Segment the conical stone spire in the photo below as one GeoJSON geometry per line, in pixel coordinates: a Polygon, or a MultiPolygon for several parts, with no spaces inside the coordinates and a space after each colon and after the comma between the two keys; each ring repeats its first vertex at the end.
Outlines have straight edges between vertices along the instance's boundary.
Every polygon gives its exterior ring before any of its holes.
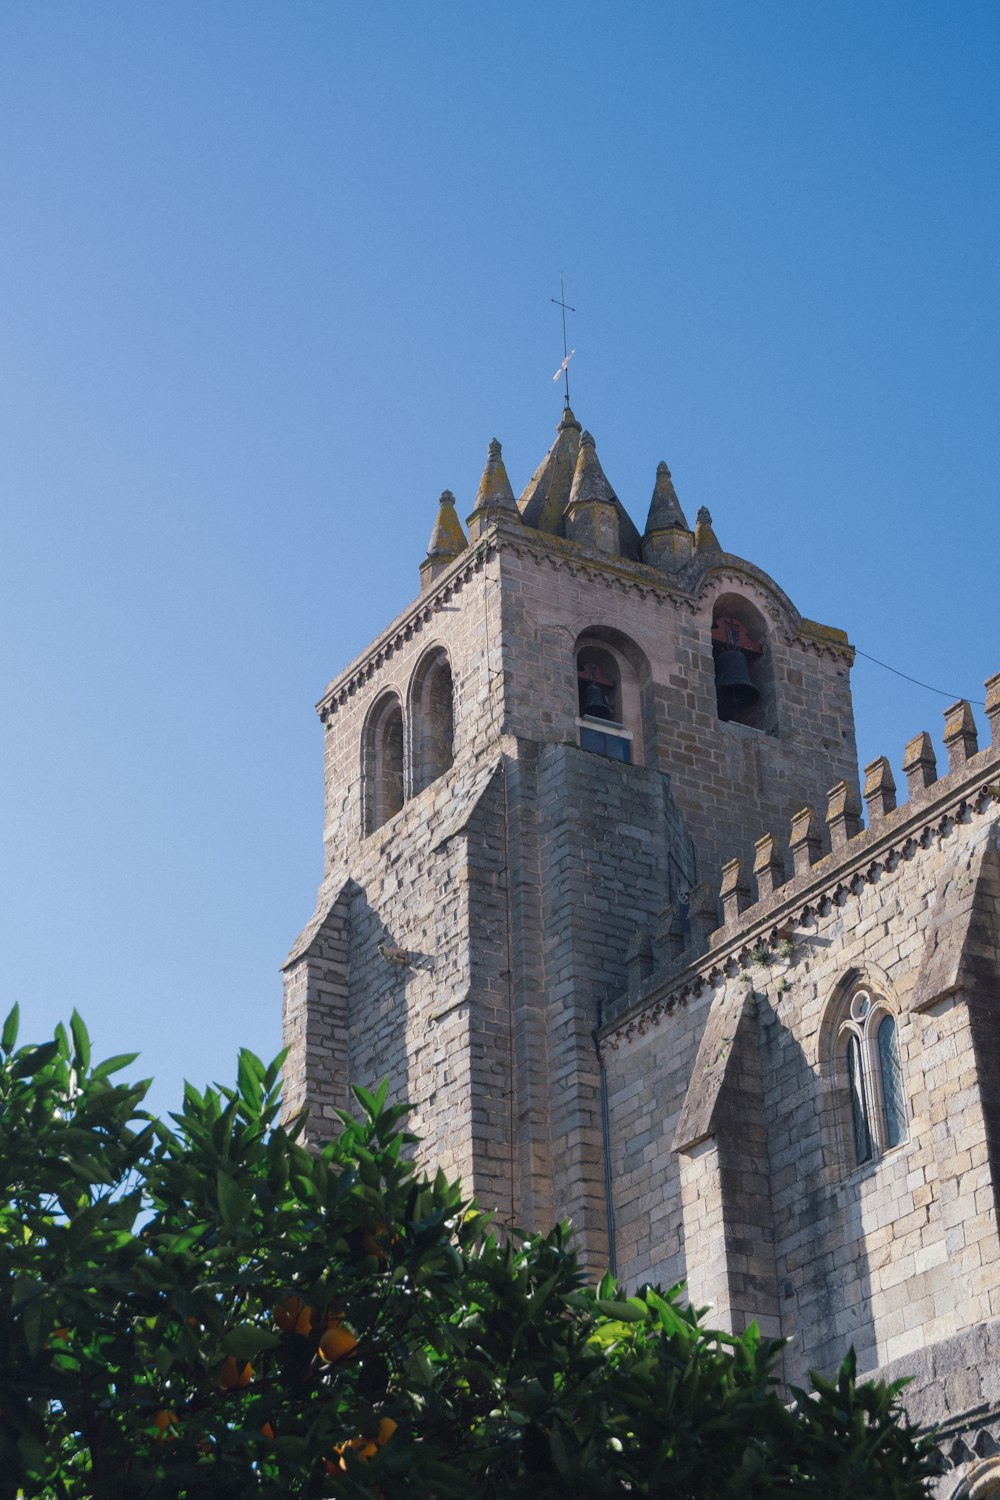
{"type": "Polygon", "coordinates": [[[637,560],[641,557],[641,546],[638,532],[607,479],[597,454],[595,442],[591,434],[584,431],[581,438],[571,486],[565,509],[564,525],[566,537],[592,549],[637,560]]]}
{"type": "Polygon", "coordinates": [[[468,519],[469,541],[477,540],[487,525],[500,513],[515,521],[520,521],[520,516],[503,460],[500,442],[494,438],[489,445],[487,462],[481,479],[473,512],[468,519]]]}
{"type": "Polygon", "coordinates": [[[436,521],[429,541],[427,555],[420,567],[421,591],[425,591],[433,582],[465,548],[467,543],[464,531],[455,511],[455,498],[451,491],[446,489],[440,496],[436,521]]]}
{"type": "Polygon", "coordinates": [[[535,529],[555,535],[562,534],[564,526],[563,517],[573,480],[575,466],[580,444],[580,425],[568,405],[563,411],[555,441],[518,501],[522,521],[535,529]]]}
{"type": "Polygon", "coordinates": [[[595,439],[585,430],[582,434],[566,511],[580,502],[597,502],[614,504],[616,497],[605,475],[596,452],[595,439]]]}
{"type": "Polygon", "coordinates": [[[669,468],[665,461],[661,461],[657,467],[655,483],[645,531],[647,536],[659,531],[674,527],[689,529],[686,519],[680,506],[669,468]]]}
{"type": "Polygon", "coordinates": [[[594,550],[611,555],[617,554],[620,549],[618,502],[601,466],[593,436],[588,432],[582,432],[571,488],[565,510],[565,533],[568,539],[594,550]]]}
{"type": "Polygon", "coordinates": [[[645,532],[642,541],[642,560],[648,564],[670,571],[677,571],[692,555],[694,538],[679,503],[668,466],[662,460],[657,467],[656,476],[645,532]]]}
{"type": "Polygon", "coordinates": [[[697,513],[695,535],[695,550],[698,552],[722,550],[714,531],[710,511],[705,507],[701,507],[697,513]]]}

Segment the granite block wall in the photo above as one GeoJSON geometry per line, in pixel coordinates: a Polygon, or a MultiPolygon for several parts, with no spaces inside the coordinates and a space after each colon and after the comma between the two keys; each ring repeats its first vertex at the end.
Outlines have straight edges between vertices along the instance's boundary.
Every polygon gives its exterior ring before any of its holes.
{"type": "MultiPolygon", "coordinates": [[[[605,1032],[620,1260],[629,1280],[686,1274],[693,1302],[713,1301],[716,1318],[741,1327],[751,1315],[791,1340],[785,1357],[788,1379],[801,1381],[810,1368],[833,1368],[853,1344],[862,1370],[897,1365],[1000,1315],[995,1152],[996,1041],[1000,1007],[1000,755],[996,746],[978,753],[973,742],[941,781],[928,781],[900,808],[874,809],[869,828],[842,839],[840,851],[804,864],[798,875],[741,912],[733,908],[702,959],[652,984],[640,1000],[623,995],[605,1032]],[[843,1067],[836,1054],[836,1025],[845,997],[861,985],[882,998],[897,1024],[906,1112],[905,1138],[893,1147],[883,1138],[870,1161],[856,1165],[843,1067]],[[637,1105],[662,1060],[677,1058],[676,1019],[698,1005],[701,1021],[696,1049],[664,1104],[651,1141],[637,1105]],[[652,1233],[652,1205],[669,1181],[675,1214],[652,1233]],[[641,1129],[645,1145],[640,1159],[633,1139],[641,1129]]],[[[830,796],[831,819],[843,814],[843,798],[830,796]]]]}

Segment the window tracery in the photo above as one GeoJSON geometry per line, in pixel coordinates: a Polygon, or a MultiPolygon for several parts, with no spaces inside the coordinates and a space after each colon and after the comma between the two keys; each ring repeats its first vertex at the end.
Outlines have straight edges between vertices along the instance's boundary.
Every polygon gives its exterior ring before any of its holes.
{"type": "Polygon", "coordinates": [[[836,1025],[835,1046],[838,1104],[846,1165],[850,1170],[872,1162],[904,1142],[908,1136],[907,1110],[896,1019],[886,1002],[866,986],[854,986],[843,1000],[836,1025]]]}

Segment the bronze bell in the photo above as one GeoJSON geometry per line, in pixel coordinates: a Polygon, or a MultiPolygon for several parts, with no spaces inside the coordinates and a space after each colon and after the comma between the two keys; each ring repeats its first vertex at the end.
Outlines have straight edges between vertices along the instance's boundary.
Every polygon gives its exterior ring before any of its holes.
{"type": "Polygon", "coordinates": [[[597,718],[611,721],[613,714],[607,693],[597,682],[592,680],[586,685],[583,697],[581,717],[597,718]]]}
{"type": "Polygon", "coordinates": [[[719,712],[728,714],[741,712],[758,702],[761,694],[750,678],[746,656],[742,650],[736,647],[731,647],[720,652],[715,661],[715,677],[719,712]]]}

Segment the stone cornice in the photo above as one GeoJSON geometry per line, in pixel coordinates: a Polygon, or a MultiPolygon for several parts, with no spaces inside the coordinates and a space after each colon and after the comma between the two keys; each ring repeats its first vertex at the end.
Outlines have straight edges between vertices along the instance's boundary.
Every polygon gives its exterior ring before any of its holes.
{"type": "Polygon", "coordinates": [[[475,575],[481,572],[486,561],[496,554],[495,533],[499,528],[491,528],[490,532],[461,554],[429,591],[419,596],[358,656],[330,683],[316,706],[316,711],[324,723],[401,647],[434,621],[437,614],[450,598],[461,591],[475,575]]]}
{"type": "Polygon", "coordinates": [[[945,835],[956,822],[971,816],[1000,815],[1000,745],[984,749],[847,842],[843,850],[827,855],[779,887],[773,894],[742,911],[734,922],[711,933],[707,952],[680,958],[666,974],[661,973],[642,997],[625,1007],[601,1028],[600,1037],[613,1047],[656,1024],[701,991],[746,967],[754,950],[774,944],[788,930],[803,923],[809,912],[844,904],[884,871],[893,871],[901,859],[912,858],[937,835],[945,835]]]}
{"type": "Polygon", "coordinates": [[[757,585],[772,601],[769,614],[787,642],[795,641],[810,650],[852,661],[855,653],[843,632],[803,618],[782,590],[760,568],[730,553],[714,552],[695,558],[674,576],[648,564],[596,554],[574,542],[529,527],[510,516],[496,516],[480,538],[461,553],[427,592],[418,597],[358,656],[329,685],[315,707],[324,723],[398,648],[431,623],[436,612],[450,598],[460,591],[491,557],[501,552],[533,556],[576,575],[619,584],[623,588],[697,614],[701,608],[704,585],[711,577],[738,585],[746,580],[757,585]]]}
{"type": "Polygon", "coordinates": [[[788,596],[762,569],[733,554],[714,552],[697,557],[674,575],[666,575],[663,570],[644,563],[594,553],[570,540],[507,522],[496,539],[504,551],[532,555],[567,569],[572,574],[617,582],[630,591],[659,598],[694,615],[701,612],[705,582],[713,577],[738,585],[747,581],[756,584],[772,601],[769,613],[787,642],[795,641],[816,653],[840,657],[851,663],[855,653],[844,631],[823,625],[801,616],[788,596]]]}

